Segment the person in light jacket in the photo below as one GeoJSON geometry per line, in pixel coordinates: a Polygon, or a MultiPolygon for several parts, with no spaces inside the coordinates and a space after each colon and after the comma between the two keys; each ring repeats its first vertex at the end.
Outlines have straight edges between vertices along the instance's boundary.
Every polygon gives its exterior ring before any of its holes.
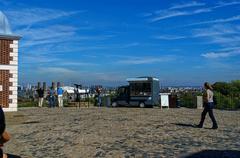
{"type": "Polygon", "coordinates": [[[57,90],[58,101],[58,105],[59,107],[63,107],[63,97],[64,89],[63,91],[62,87],[58,87],[57,90]]]}

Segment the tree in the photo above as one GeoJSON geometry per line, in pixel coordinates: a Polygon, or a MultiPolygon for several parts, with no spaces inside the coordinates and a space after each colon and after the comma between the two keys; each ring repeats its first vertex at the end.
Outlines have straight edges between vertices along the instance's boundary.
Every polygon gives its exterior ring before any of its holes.
{"type": "Polygon", "coordinates": [[[230,85],[228,83],[224,82],[217,82],[213,84],[213,87],[215,91],[219,92],[224,95],[229,95],[230,93],[230,85]]]}

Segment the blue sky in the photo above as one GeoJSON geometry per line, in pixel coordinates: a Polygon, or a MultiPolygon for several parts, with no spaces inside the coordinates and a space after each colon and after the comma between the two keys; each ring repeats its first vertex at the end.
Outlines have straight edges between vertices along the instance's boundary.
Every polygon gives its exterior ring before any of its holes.
{"type": "Polygon", "coordinates": [[[47,1],[41,0],[33,0],[29,1],[25,0],[0,0],[0,9],[8,18],[13,33],[22,36],[20,43],[19,58],[19,79],[20,83],[35,83],[38,81],[60,81],[69,84],[77,82],[87,85],[96,84],[100,84],[112,86],[124,84],[127,77],[148,76],[154,76],[160,79],[161,85],[201,85],[206,81],[213,83],[217,81],[230,81],[240,78],[240,1],[200,1],[174,0],[170,1],[156,0],[107,0],[69,1],[63,0],[59,1],[55,0],[47,1]]]}

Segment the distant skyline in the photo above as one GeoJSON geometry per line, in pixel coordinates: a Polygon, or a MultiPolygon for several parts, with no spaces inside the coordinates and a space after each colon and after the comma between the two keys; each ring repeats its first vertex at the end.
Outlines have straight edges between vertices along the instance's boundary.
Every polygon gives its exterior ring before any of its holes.
{"type": "Polygon", "coordinates": [[[22,36],[19,47],[19,84],[34,83],[41,81],[59,81],[67,84],[78,83],[85,85],[101,84],[107,86],[114,86],[126,84],[126,78],[142,76],[153,76],[159,78],[162,86],[200,86],[206,81],[213,83],[217,81],[228,81],[240,79],[240,0],[210,1],[204,0],[200,1],[178,0],[163,1],[157,0],[115,0],[63,1],[50,0],[52,1],[36,0],[0,0],[0,9],[7,17],[13,34],[22,36]]]}

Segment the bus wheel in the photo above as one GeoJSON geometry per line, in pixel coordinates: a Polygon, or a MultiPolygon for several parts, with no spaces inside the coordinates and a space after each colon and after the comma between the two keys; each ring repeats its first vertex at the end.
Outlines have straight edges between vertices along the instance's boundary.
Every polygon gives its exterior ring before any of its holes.
{"type": "Polygon", "coordinates": [[[145,108],[145,103],[142,102],[139,104],[140,108],[145,108]]]}
{"type": "Polygon", "coordinates": [[[117,102],[113,102],[112,105],[112,107],[117,107],[117,102]]]}

